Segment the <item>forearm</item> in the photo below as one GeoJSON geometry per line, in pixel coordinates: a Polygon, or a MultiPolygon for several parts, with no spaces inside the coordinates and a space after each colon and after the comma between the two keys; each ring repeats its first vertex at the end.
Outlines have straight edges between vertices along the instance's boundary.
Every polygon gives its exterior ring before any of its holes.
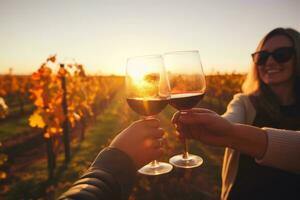
{"type": "Polygon", "coordinates": [[[230,148],[237,150],[243,153],[253,157],[259,159],[263,157],[266,151],[267,145],[268,140],[266,131],[260,128],[259,128],[252,126],[241,124],[234,124],[234,127],[232,133],[231,140],[231,144],[230,148]]]}
{"type": "Polygon", "coordinates": [[[95,199],[99,200],[116,199],[120,200],[127,199],[129,195],[133,185],[135,178],[136,170],[135,172],[135,167],[132,161],[126,154],[119,150],[114,148],[107,148],[101,151],[87,172],[66,192],[58,200],[73,199],[95,199]]]}

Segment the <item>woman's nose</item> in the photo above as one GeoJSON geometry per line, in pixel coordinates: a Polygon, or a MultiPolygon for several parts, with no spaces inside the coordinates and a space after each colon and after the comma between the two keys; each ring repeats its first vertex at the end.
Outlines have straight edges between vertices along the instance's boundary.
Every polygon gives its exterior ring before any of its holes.
{"type": "Polygon", "coordinates": [[[267,59],[265,66],[266,65],[267,66],[277,64],[277,63],[274,59],[272,55],[270,55],[267,59]]]}

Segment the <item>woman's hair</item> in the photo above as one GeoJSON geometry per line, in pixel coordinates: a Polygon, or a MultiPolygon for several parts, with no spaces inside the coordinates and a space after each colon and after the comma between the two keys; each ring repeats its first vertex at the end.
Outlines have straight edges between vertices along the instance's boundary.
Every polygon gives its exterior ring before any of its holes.
{"type": "MultiPolygon", "coordinates": [[[[295,49],[295,73],[296,79],[300,80],[300,33],[297,31],[293,29],[289,28],[276,28],[268,33],[260,42],[257,48],[256,47],[256,51],[260,51],[267,40],[277,35],[282,35],[286,36],[292,40],[293,46],[295,49]]],[[[242,91],[247,94],[252,94],[256,93],[260,91],[262,86],[261,81],[258,74],[257,66],[253,63],[250,69],[250,71],[247,75],[245,80],[242,86],[242,91]]]]}

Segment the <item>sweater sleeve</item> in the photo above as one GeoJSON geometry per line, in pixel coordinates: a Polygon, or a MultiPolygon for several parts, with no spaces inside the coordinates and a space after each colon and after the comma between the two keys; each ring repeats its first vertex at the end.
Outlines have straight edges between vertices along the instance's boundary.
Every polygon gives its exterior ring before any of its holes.
{"type": "Polygon", "coordinates": [[[279,129],[269,128],[262,128],[267,131],[268,143],[266,151],[262,159],[256,159],[256,162],[262,165],[270,166],[276,168],[300,174],[300,131],[295,131],[279,129]]]}
{"type": "Polygon", "coordinates": [[[134,183],[136,175],[136,170],[133,161],[129,158],[127,154],[117,149],[113,148],[106,148],[100,152],[89,169],[83,175],[79,180],[74,183],[72,187],[59,198],[59,200],[91,199],[94,200],[109,200],[113,199],[118,200],[123,200],[127,199],[130,193],[134,183]]]}
{"type": "Polygon", "coordinates": [[[241,93],[234,95],[234,96],[230,103],[228,104],[226,112],[221,116],[223,117],[229,121],[235,123],[243,123],[243,125],[246,121],[245,116],[245,107],[243,101],[243,94],[239,94],[241,93]]]}

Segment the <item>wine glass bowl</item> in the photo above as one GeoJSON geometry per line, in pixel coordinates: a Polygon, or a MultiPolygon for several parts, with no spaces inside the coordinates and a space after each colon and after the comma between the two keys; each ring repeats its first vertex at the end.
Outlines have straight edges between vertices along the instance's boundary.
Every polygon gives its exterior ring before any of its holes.
{"type": "MultiPolygon", "coordinates": [[[[160,113],[168,104],[170,97],[170,89],[169,84],[166,73],[162,56],[158,55],[153,55],[149,56],[145,56],[129,58],[127,61],[126,70],[126,96],[127,102],[130,108],[137,113],[145,118],[143,119],[151,118],[160,113]]],[[[169,163],[159,162],[155,160],[138,170],[140,174],[149,175],[158,175],[170,172],[173,167],[169,163]]]]}
{"type": "MultiPolygon", "coordinates": [[[[206,84],[199,53],[197,50],[192,51],[183,51],[164,53],[164,61],[168,72],[168,76],[170,84],[171,92],[170,105],[179,111],[184,112],[191,109],[197,105],[201,100],[204,96],[206,88],[206,84]]],[[[187,141],[184,138],[184,150],[183,154],[178,155],[174,156],[169,160],[172,165],[182,168],[191,168],[200,166],[203,162],[202,158],[196,155],[189,154],[187,141]]]]}

